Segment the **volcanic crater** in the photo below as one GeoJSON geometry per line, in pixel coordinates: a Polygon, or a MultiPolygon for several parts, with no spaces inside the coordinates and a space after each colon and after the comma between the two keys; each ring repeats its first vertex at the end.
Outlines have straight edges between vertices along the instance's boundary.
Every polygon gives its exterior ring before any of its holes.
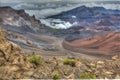
{"type": "Polygon", "coordinates": [[[82,39],[73,39],[73,41],[68,41],[66,38],[63,42],[63,47],[66,49],[76,52],[91,54],[95,54],[106,55],[117,55],[115,54],[119,55],[120,53],[120,32],[109,32],[109,33],[97,35],[95,36],[82,39]]]}

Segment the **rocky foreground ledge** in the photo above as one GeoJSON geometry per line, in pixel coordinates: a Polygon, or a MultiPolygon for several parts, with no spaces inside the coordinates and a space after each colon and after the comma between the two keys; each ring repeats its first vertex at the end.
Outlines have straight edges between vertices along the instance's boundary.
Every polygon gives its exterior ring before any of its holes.
{"type": "Polygon", "coordinates": [[[57,58],[53,57],[52,59],[45,59],[43,58],[38,55],[27,56],[24,52],[21,51],[20,47],[13,43],[7,40],[3,34],[2,30],[0,28],[0,78],[3,79],[49,79],[47,78],[54,79],[76,79],[83,79],[88,78],[86,79],[93,78],[91,79],[102,78],[108,78],[110,79],[115,78],[120,79],[120,57],[118,56],[113,56],[111,60],[97,61],[90,62],[90,61],[73,58],[57,58]]]}

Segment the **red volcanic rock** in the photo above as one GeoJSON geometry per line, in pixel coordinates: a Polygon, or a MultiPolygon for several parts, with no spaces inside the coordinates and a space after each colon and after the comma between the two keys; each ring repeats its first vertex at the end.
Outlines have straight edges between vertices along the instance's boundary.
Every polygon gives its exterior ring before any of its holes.
{"type": "Polygon", "coordinates": [[[63,46],[64,48],[72,51],[84,53],[91,54],[96,54],[111,55],[117,55],[115,54],[119,55],[120,53],[120,32],[112,32],[110,33],[104,34],[95,36],[93,37],[81,39],[79,39],[71,41],[64,40],[63,42],[63,46]]]}

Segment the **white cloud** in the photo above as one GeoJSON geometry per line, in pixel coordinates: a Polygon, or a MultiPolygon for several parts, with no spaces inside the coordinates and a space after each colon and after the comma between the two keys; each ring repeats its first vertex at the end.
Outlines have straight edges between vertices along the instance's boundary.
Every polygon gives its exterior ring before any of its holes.
{"type": "Polygon", "coordinates": [[[51,2],[58,1],[62,1],[60,0],[51,0],[53,1],[49,0],[0,0],[0,2],[6,3],[19,2],[51,2]]]}
{"type": "MultiPolygon", "coordinates": [[[[8,3],[13,2],[50,2],[61,1],[65,2],[63,1],[72,2],[87,2],[100,1],[114,1],[112,0],[0,0],[0,2],[8,3]]],[[[120,1],[118,0],[113,0],[116,1],[120,1]]]]}

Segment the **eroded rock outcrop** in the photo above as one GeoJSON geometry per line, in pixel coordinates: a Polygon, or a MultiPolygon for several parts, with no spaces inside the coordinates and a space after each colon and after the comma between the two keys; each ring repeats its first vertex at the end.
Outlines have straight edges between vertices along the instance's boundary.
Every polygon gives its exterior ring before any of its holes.
{"type": "Polygon", "coordinates": [[[16,74],[15,70],[16,71],[21,70],[21,72],[23,68],[23,70],[30,69],[32,65],[27,61],[27,58],[17,45],[11,42],[10,42],[7,40],[2,32],[1,28],[0,31],[0,78],[6,78],[4,79],[9,78],[7,79],[14,78],[18,78],[15,76],[21,73],[16,74]]]}

